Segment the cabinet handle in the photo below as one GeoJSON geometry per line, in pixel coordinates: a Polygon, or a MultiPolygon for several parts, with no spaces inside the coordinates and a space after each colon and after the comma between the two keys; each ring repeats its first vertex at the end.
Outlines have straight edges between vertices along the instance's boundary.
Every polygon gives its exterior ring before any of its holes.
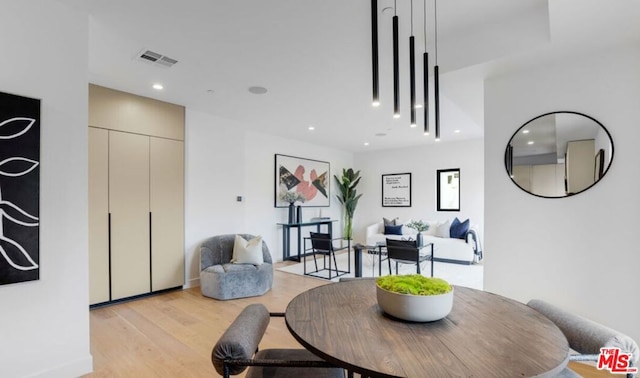
{"type": "Polygon", "coordinates": [[[152,265],[153,267],[152,256],[152,212],[149,212],[149,259],[150,265],[149,263],[150,283],[150,292],[153,292],[153,272],[152,265]]]}
{"type": "Polygon", "coordinates": [[[111,214],[109,211],[108,216],[108,265],[109,287],[109,301],[113,300],[112,299],[112,276],[111,255],[111,238],[112,234],[111,229],[112,231],[111,222],[111,214]]]}

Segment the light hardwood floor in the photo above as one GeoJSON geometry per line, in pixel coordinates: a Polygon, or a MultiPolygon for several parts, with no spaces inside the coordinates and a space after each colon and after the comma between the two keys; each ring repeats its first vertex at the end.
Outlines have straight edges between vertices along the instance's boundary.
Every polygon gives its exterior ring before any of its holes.
{"type": "MultiPolygon", "coordinates": [[[[90,311],[91,350],[95,371],[85,377],[218,377],[211,363],[210,356],[212,347],[223,332],[245,306],[251,303],[263,303],[271,312],[284,312],[289,301],[302,291],[328,283],[322,280],[285,273],[275,270],[273,289],[263,296],[225,301],[219,301],[202,296],[198,287],[169,293],[95,309],[90,311]]],[[[273,318],[261,343],[261,348],[278,348],[301,347],[289,333],[282,318],[273,318]]],[[[580,373],[586,377],[600,377],[592,367],[580,373]]]]}

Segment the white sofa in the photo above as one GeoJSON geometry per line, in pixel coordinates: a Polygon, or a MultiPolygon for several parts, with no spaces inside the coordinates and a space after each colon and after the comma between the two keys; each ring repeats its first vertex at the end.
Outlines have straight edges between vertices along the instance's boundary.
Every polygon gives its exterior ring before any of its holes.
{"type": "MultiPolygon", "coordinates": [[[[449,238],[449,222],[428,221],[429,226],[429,230],[422,232],[423,243],[434,243],[434,261],[458,263],[463,264],[470,264],[478,262],[483,258],[477,231],[472,226],[464,239],[449,238]]],[[[397,224],[402,224],[402,235],[384,235],[384,229],[383,222],[376,223],[367,227],[366,232],[366,245],[376,245],[376,243],[384,243],[386,238],[393,239],[415,239],[417,231],[404,225],[411,220],[407,220],[405,223],[397,222],[397,224]]]]}

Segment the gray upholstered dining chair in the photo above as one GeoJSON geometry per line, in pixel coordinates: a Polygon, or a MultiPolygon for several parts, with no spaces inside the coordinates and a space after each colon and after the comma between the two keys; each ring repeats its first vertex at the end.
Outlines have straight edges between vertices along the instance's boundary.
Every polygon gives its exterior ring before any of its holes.
{"type": "MultiPolygon", "coordinates": [[[[569,361],[598,361],[598,356],[600,352],[600,348],[606,347],[619,348],[624,353],[631,353],[633,366],[637,366],[640,350],[636,342],[628,336],[596,322],[566,311],[541,300],[533,299],[526,304],[545,316],[550,320],[562,331],[569,343],[570,348],[578,353],[569,355],[569,361]]],[[[559,376],[563,378],[576,377],[581,377],[567,367],[559,376]]],[[[628,375],[629,378],[634,375],[628,375]]]]}
{"type": "Polygon", "coordinates": [[[280,313],[270,314],[263,304],[251,304],[244,308],[234,321],[219,339],[213,348],[211,356],[212,362],[217,372],[226,378],[230,376],[239,374],[249,367],[246,378],[271,377],[292,377],[344,378],[344,369],[333,366],[305,349],[270,349],[258,350],[258,346],[265,332],[270,320],[270,316],[284,316],[280,313]]]}

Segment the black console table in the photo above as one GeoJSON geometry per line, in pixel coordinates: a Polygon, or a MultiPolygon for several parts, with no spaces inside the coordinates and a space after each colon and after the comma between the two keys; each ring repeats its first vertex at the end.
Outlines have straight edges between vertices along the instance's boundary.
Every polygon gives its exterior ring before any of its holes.
{"type": "Polygon", "coordinates": [[[321,225],[327,225],[327,233],[332,234],[332,223],[338,220],[324,219],[321,220],[315,220],[299,223],[277,223],[277,225],[282,226],[283,250],[283,261],[286,260],[300,261],[302,248],[302,239],[301,230],[303,227],[316,226],[317,232],[321,232],[321,225]],[[291,256],[290,247],[290,233],[292,228],[297,228],[297,256],[291,256]]]}

